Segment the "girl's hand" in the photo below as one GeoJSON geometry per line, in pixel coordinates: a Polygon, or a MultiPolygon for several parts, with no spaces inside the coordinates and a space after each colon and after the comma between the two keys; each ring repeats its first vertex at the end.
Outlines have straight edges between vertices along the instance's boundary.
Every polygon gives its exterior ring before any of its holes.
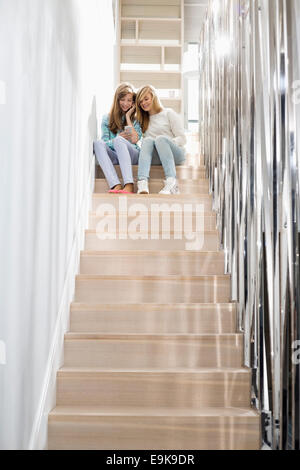
{"type": "Polygon", "coordinates": [[[131,136],[131,142],[132,144],[136,144],[139,140],[139,138],[138,134],[134,128],[133,128],[131,136]]]}
{"type": "Polygon", "coordinates": [[[136,110],[136,106],[134,105],[133,105],[126,114],[126,118],[127,118],[131,119],[130,118],[135,111],[136,110]]]}
{"type": "Polygon", "coordinates": [[[139,141],[139,137],[138,134],[134,128],[132,128],[132,130],[131,134],[129,134],[125,132],[121,132],[119,135],[127,140],[133,144],[135,144],[139,141]]]}
{"type": "Polygon", "coordinates": [[[125,132],[122,132],[118,135],[129,141],[130,143],[131,141],[131,135],[125,132]]]}

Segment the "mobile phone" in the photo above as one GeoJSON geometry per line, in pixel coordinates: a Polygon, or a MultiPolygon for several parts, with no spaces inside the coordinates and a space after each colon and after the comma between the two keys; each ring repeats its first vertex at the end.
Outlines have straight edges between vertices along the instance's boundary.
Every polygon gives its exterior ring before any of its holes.
{"type": "Polygon", "coordinates": [[[125,126],[125,133],[130,134],[132,134],[132,126],[125,126]]]}

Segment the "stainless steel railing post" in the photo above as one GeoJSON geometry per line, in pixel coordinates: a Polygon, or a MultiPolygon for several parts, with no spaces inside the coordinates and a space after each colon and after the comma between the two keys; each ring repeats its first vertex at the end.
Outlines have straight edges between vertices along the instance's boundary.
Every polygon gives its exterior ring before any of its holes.
{"type": "Polygon", "coordinates": [[[238,329],[245,333],[244,363],[253,370],[252,391],[252,402],[262,413],[263,440],[265,445],[274,449],[299,448],[300,424],[300,280],[299,265],[300,243],[300,61],[300,2],[296,0],[215,0],[210,2],[205,22],[200,35],[200,147],[205,160],[222,245],[225,252],[225,271],[231,274],[232,300],[238,300],[238,329]]]}

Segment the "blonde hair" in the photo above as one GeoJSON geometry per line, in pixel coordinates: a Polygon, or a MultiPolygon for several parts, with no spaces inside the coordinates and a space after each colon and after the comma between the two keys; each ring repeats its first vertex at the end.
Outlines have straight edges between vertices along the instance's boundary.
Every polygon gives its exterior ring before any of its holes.
{"type": "MultiPolygon", "coordinates": [[[[120,106],[120,100],[124,98],[128,94],[133,94],[133,102],[135,102],[136,94],[133,87],[130,83],[121,83],[116,89],[112,106],[109,116],[109,128],[113,134],[117,134],[118,131],[123,130],[126,124],[123,119],[124,113],[120,106]]],[[[135,116],[132,116],[133,120],[135,116]]]]}
{"type": "Polygon", "coordinates": [[[155,112],[156,113],[162,112],[163,108],[159,99],[157,92],[154,87],[150,85],[146,85],[138,90],[136,97],[136,116],[141,126],[143,133],[147,131],[150,121],[150,116],[148,112],[144,111],[141,107],[141,103],[144,98],[146,94],[150,93],[152,95],[153,99],[152,105],[155,112]]]}

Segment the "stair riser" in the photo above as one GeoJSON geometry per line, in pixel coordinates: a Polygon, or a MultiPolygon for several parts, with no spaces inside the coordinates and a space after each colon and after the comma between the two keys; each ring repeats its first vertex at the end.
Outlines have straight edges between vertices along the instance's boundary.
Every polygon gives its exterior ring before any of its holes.
{"type": "MultiPolygon", "coordinates": [[[[186,166],[176,166],[177,179],[195,180],[204,179],[206,178],[206,173],[205,168],[194,168],[186,166]]],[[[150,178],[165,180],[165,175],[162,166],[152,166],[150,172],[150,178]]],[[[96,177],[101,179],[105,177],[100,167],[97,167],[96,177]]],[[[122,176],[119,165],[116,165],[115,168],[119,178],[122,182],[122,176]]],[[[137,179],[138,171],[138,166],[134,165],[133,167],[133,177],[137,179]]]]}
{"type": "Polygon", "coordinates": [[[242,338],[226,337],[221,338],[212,336],[195,339],[142,339],[95,339],[65,339],[65,367],[95,367],[107,369],[113,368],[118,369],[138,369],[151,368],[155,369],[164,368],[184,368],[191,369],[205,367],[228,367],[233,368],[242,366],[242,338]]]}
{"type": "Polygon", "coordinates": [[[84,450],[134,450],[174,450],[260,450],[259,417],[183,417],[139,417],[129,416],[127,417],[97,417],[93,419],[82,419],[61,418],[54,421],[50,418],[49,431],[49,449],[84,450]]]}
{"type": "Polygon", "coordinates": [[[149,372],[129,373],[129,372],[77,374],[64,372],[60,373],[58,378],[57,405],[76,406],[84,406],[87,402],[89,406],[132,407],[158,407],[187,408],[196,409],[200,407],[248,407],[250,400],[250,373],[240,372],[231,372],[171,373],[155,373],[149,372]]]}
{"type": "MultiPolygon", "coordinates": [[[[204,158],[199,156],[200,155],[193,154],[189,154],[191,155],[187,155],[185,164],[187,165],[185,166],[191,166],[196,168],[203,167],[204,167],[204,158]]],[[[198,153],[196,149],[195,153],[198,153]]]]}
{"type": "Polygon", "coordinates": [[[147,305],[137,310],[133,305],[131,309],[121,306],[118,310],[118,306],[101,310],[89,311],[91,310],[71,311],[71,332],[78,332],[122,333],[167,334],[209,334],[236,333],[236,313],[234,308],[223,308],[216,306],[209,307],[209,306],[193,310],[187,309],[183,306],[181,310],[174,308],[168,306],[150,310],[147,305]]]}
{"type": "Polygon", "coordinates": [[[120,234],[117,232],[113,235],[114,239],[107,239],[103,240],[97,234],[97,232],[86,232],[85,245],[85,249],[88,251],[111,251],[142,250],[151,250],[180,251],[184,250],[191,251],[219,251],[219,238],[217,232],[205,232],[196,236],[190,241],[186,238],[184,233],[175,234],[159,235],[159,240],[151,239],[151,232],[148,236],[148,233],[144,234],[145,239],[134,240],[131,233],[120,234]],[[180,239],[174,239],[176,235],[180,239]],[[127,239],[119,239],[124,236],[127,239]],[[164,235],[167,239],[163,239],[164,235]]]}
{"type": "Polygon", "coordinates": [[[223,253],[200,253],[181,255],[170,255],[154,252],[147,254],[116,254],[107,254],[95,255],[81,254],[80,274],[99,274],[114,275],[116,272],[120,275],[135,275],[139,276],[148,275],[180,275],[187,276],[210,275],[223,275],[225,269],[223,253]]]}
{"type": "Polygon", "coordinates": [[[90,278],[86,279],[78,277],[76,281],[75,302],[97,303],[163,303],[210,303],[214,302],[221,303],[226,303],[230,301],[230,282],[229,278],[218,278],[199,280],[140,280],[96,279],[90,278]]]}
{"type": "Polygon", "coordinates": [[[103,210],[103,205],[109,204],[115,211],[126,212],[130,214],[133,210],[137,210],[139,213],[143,211],[158,211],[157,206],[158,204],[162,210],[170,210],[170,214],[172,208],[182,212],[183,215],[185,211],[194,211],[197,209],[197,205],[202,206],[201,210],[205,212],[212,211],[212,200],[211,196],[193,196],[195,197],[172,196],[172,200],[168,196],[150,197],[146,195],[110,195],[94,194],[92,201],[92,209],[94,212],[103,210]],[[163,205],[168,207],[164,209],[163,205]],[[135,207],[138,203],[139,207],[135,207]]]}
{"type": "MultiPolygon", "coordinates": [[[[180,193],[189,195],[198,194],[208,195],[209,191],[209,184],[208,180],[202,179],[198,181],[191,181],[185,180],[179,181],[179,185],[180,193]]],[[[164,186],[162,180],[150,180],[149,185],[150,194],[158,194],[164,186]]],[[[109,189],[108,184],[107,186],[106,180],[102,179],[98,179],[95,183],[95,190],[94,188],[95,193],[106,193],[109,189]]],[[[137,192],[137,185],[135,182],[135,192],[137,192]]]]}
{"type": "MultiPolygon", "coordinates": [[[[215,213],[211,212],[205,212],[203,222],[204,220],[204,227],[206,232],[216,230],[216,217],[215,213]]],[[[163,228],[162,221],[165,220],[169,220],[170,216],[170,226],[171,232],[174,232],[174,217],[173,213],[162,213],[160,216],[160,221],[159,232],[163,232],[167,230],[163,228]]],[[[103,221],[103,217],[97,216],[95,212],[91,212],[89,219],[89,228],[92,230],[96,230],[97,226],[102,219],[103,221]]],[[[114,223],[116,219],[117,230],[119,226],[119,222],[120,216],[118,211],[116,217],[112,216],[105,216],[105,220],[107,224],[114,223]]],[[[197,215],[193,214],[190,219],[194,231],[196,227],[196,216],[197,215]]],[[[128,227],[132,221],[136,220],[136,217],[130,216],[126,212],[128,227]]],[[[151,215],[149,211],[148,216],[148,226],[151,230],[151,215]]],[[[184,229],[184,223],[183,226],[184,229]]]]}

